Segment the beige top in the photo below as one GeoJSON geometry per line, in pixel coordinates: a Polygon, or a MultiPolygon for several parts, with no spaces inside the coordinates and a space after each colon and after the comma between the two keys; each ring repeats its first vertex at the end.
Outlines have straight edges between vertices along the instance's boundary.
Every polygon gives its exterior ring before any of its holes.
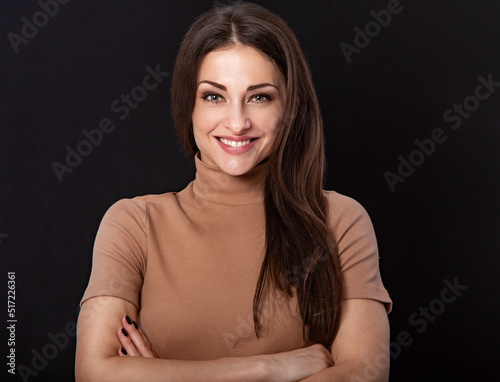
{"type": "MultiPolygon", "coordinates": [[[[276,304],[269,304],[270,298],[265,300],[261,314],[265,329],[264,336],[257,339],[253,330],[252,303],[264,250],[265,223],[263,193],[268,164],[263,162],[243,176],[232,176],[204,163],[196,156],[196,178],[183,191],[120,200],[109,209],[102,220],[95,242],[91,277],[81,303],[92,297],[105,295],[120,297],[134,304],[138,310],[138,322],[161,358],[195,360],[281,352],[309,345],[302,339],[302,323],[295,296],[290,299],[280,296],[275,296],[276,304]]],[[[363,207],[353,199],[331,191],[325,191],[330,207],[330,220],[338,245],[340,260],[345,282],[345,299],[362,298],[378,300],[385,304],[387,312],[391,310],[392,302],[381,280],[377,245],[371,221],[363,207]]]]}

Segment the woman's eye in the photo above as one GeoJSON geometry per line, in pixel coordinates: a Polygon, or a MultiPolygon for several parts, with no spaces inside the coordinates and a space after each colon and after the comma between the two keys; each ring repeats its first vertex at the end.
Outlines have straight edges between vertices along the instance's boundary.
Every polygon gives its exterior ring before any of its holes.
{"type": "Polygon", "coordinates": [[[211,93],[203,96],[202,98],[208,101],[213,103],[217,103],[222,101],[222,97],[220,95],[211,93]]]}
{"type": "Polygon", "coordinates": [[[254,96],[253,95],[252,100],[253,100],[258,103],[260,103],[268,101],[272,98],[271,97],[267,95],[263,94],[259,94],[254,96]]]}

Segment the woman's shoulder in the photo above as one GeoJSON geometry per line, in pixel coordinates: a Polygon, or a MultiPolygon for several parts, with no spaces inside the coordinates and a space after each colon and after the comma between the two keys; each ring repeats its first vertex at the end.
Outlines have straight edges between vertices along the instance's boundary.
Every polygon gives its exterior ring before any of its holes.
{"type": "Polygon", "coordinates": [[[106,213],[106,216],[112,215],[115,218],[127,218],[134,217],[141,218],[140,220],[144,219],[148,213],[149,209],[160,206],[164,206],[175,201],[176,192],[167,192],[160,194],[150,194],[120,199],[111,204],[106,213]]]}
{"type": "Polygon", "coordinates": [[[328,202],[330,220],[336,221],[343,217],[343,219],[350,218],[355,220],[363,217],[368,217],[366,210],[363,205],[353,198],[335,191],[329,190],[324,190],[323,192],[328,202]]]}
{"type": "Polygon", "coordinates": [[[333,231],[344,279],[345,291],[344,299],[371,299],[383,302],[388,313],[393,308],[391,299],[381,280],[379,269],[379,255],[376,235],[370,218],[364,207],[357,201],[351,197],[332,191],[324,191],[329,204],[329,217],[333,231]]]}
{"type": "Polygon", "coordinates": [[[323,191],[328,201],[328,221],[337,236],[340,237],[346,234],[353,237],[364,236],[373,236],[373,225],[370,217],[363,205],[353,198],[334,191],[323,191]]]}

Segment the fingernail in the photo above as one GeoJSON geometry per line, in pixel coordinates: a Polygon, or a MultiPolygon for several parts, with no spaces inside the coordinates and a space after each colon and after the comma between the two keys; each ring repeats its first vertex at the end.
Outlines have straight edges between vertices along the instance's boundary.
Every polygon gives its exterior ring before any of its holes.
{"type": "Polygon", "coordinates": [[[125,348],[123,347],[122,346],[121,351],[124,355],[127,355],[127,352],[125,348]]]}
{"type": "Polygon", "coordinates": [[[138,329],[138,326],[134,320],[133,322],[132,322],[136,329],[138,329]]]}
{"type": "Polygon", "coordinates": [[[123,328],[121,330],[123,334],[127,337],[128,337],[128,335],[127,331],[123,328]]]}
{"type": "Polygon", "coordinates": [[[125,317],[128,324],[131,325],[132,323],[132,322],[128,315],[125,316],[127,317],[125,317]]]}

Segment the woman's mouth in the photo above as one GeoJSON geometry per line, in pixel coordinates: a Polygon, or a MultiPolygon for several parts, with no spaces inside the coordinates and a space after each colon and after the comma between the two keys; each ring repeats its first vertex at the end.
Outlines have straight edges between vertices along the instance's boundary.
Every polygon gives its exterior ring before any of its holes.
{"type": "Polygon", "coordinates": [[[228,137],[216,137],[219,144],[223,150],[230,154],[242,154],[246,152],[253,146],[253,142],[254,142],[259,138],[245,137],[239,137],[234,140],[228,137]]]}
{"type": "Polygon", "coordinates": [[[241,147],[246,145],[250,143],[252,139],[248,139],[243,141],[234,141],[223,138],[218,138],[220,142],[224,143],[226,145],[233,147],[241,147]]]}

